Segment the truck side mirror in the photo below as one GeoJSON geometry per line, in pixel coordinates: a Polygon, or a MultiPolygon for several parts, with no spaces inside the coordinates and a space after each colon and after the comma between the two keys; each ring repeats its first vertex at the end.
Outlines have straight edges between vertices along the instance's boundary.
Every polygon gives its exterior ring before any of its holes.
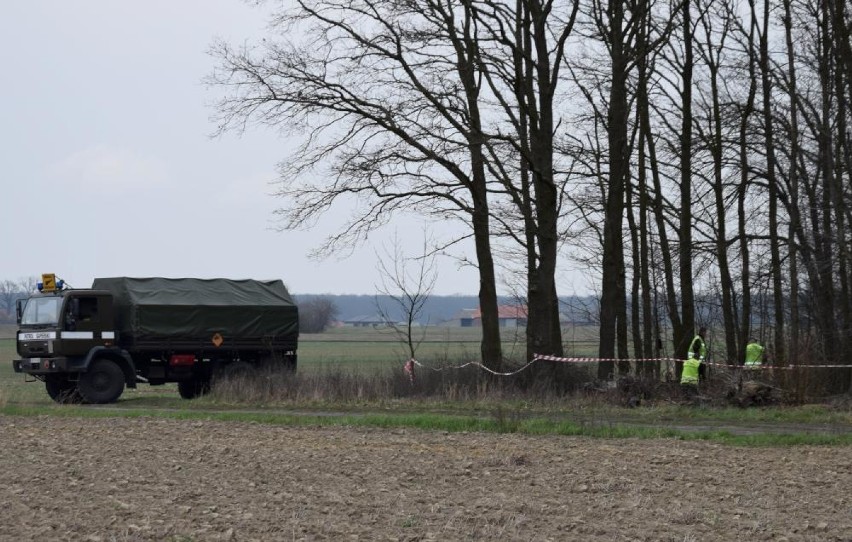
{"type": "Polygon", "coordinates": [[[79,319],[80,313],[80,302],[79,298],[71,298],[70,301],[70,306],[69,308],[71,316],[76,320],[79,319]]]}
{"type": "Polygon", "coordinates": [[[21,324],[22,317],[26,303],[27,299],[16,299],[16,316],[17,324],[21,324]]]}

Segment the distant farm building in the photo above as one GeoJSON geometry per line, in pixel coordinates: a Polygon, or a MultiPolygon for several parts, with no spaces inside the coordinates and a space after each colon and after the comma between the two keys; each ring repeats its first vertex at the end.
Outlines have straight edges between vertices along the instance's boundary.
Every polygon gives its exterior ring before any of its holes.
{"type": "MultiPolygon", "coordinates": [[[[498,306],[498,319],[500,327],[523,327],[527,325],[527,310],[525,306],[498,306]]],[[[460,327],[482,327],[481,313],[481,309],[462,309],[453,320],[457,322],[460,327]]]]}
{"type": "MultiPolygon", "coordinates": [[[[527,323],[527,306],[498,306],[498,314],[499,326],[507,328],[514,327],[525,327],[527,323]]],[[[560,313],[559,317],[561,326],[584,326],[594,324],[589,312],[584,310],[575,309],[560,313]]],[[[462,309],[447,324],[452,325],[457,325],[461,327],[481,327],[481,309],[462,309]]]]}
{"type": "Polygon", "coordinates": [[[342,321],[344,325],[352,327],[370,327],[374,328],[381,327],[386,327],[392,324],[386,318],[376,315],[371,316],[358,316],[348,319],[342,321]]]}

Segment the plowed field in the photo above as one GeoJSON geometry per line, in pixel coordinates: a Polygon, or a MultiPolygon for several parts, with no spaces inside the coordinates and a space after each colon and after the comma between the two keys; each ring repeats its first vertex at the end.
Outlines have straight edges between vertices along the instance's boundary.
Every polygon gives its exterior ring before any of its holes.
{"type": "Polygon", "coordinates": [[[150,419],[77,419],[0,416],[0,541],[39,540],[124,541],[145,540],[610,540],[852,540],[852,451],[847,447],[741,448],[708,443],[671,440],[622,440],[339,428],[296,428],[244,423],[150,419]]]}

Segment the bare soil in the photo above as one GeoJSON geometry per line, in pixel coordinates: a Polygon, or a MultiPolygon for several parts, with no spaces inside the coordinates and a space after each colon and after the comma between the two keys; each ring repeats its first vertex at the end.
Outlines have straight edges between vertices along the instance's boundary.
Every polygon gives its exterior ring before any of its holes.
{"type": "Polygon", "coordinates": [[[142,540],[574,540],[852,540],[852,453],[848,447],[738,448],[718,444],[669,440],[622,440],[342,428],[295,428],[246,423],[115,418],[0,417],[0,541],[38,540],[125,541],[142,540]]]}

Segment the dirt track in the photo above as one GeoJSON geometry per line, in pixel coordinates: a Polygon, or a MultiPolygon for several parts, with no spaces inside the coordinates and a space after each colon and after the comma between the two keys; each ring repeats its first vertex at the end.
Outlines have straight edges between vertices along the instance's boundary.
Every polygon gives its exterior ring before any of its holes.
{"type": "Polygon", "coordinates": [[[852,540],[852,453],[849,448],[814,447],[745,449],[713,444],[667,440],[599,440],[579,438],[377,430],[275,427],[255,424],[118,418],[97,420],[0,417],[0,541],[15,540],[409,540],[852,540]]]}

